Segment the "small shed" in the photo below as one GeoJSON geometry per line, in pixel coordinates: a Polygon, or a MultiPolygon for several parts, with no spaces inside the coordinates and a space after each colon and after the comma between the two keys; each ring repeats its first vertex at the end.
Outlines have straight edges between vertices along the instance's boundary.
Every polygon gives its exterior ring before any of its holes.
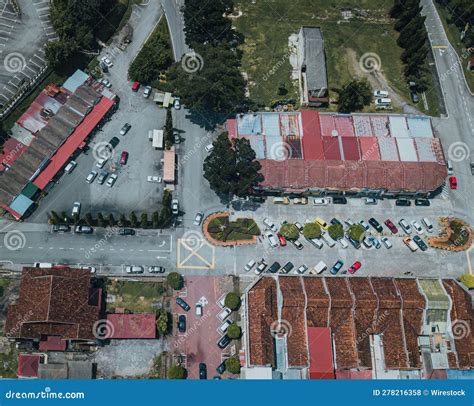
{"type": "Polygon", "coordinates": [[[164,153],[164,159],[163,180],[164,182],[173,184],[175,181],[175,167],[176,159],[175,150],[173,146],[170,150],[165,150],[164,153]]]}
{"type": "Polygon", "coordinates": [[[156,149],[163,149],[163,130],[158,130],[154,129],[153,131],[152,138],[152,147],[156,149]]]}

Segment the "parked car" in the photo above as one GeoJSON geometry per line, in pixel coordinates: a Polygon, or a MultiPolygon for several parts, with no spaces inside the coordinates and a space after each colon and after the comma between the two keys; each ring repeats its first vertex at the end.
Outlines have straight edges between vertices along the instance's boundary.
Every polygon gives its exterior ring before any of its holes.
{"type": "Polygon", "coordinates": [[[369,223],[377,232],[382,233],[383,231],[383,229],[379,222],[374,218],[373,217],[369,219],[369,223]]]}
{"type": "Polygon", "coordinates": [[[107,88],[111,88],[112,86],[112,85],[108,79],[104,78],[103,77],[100,81],[100,83],[101,83],[107,88]]]}
{"type": "Polygon", "coordinates": [[[131,126],[129,123],[125,123],[121,129],[120,131],[120,135],[124,136],[125,135],[126,135],[129,130],[130,130],[131,126]]]}
{"type": "Polygon", "coordinates": [[[154,176],[150,175],[148,176],[147,177],[147,182],[156,183],[160,183],[162,182],[162,178],[158,176],[154,176]]]}
{"type": "Polygon", "coordinates": [[[134,82],[132,86],[132,91],[134,92],[138,92],[138,91],[140,87],[140,83],[138,82],[134,82]]]}
{"type": "Polygon", "coordinates": [[[205,363],[200,363],[199,366],[199,379],[204,380],[208,379],[207,378],[207,367],[205,363]]]}
{"type": "Polygon", "coordinates": [[[69,162],[65,168],[64,171],[69,174],[72,172],[77,165],[77,162],[73,160],[69,162]]]}
{"type": "Polygon", "coordinates": [[[74,232],[78,234],[92,234],[93,232],[93,228],[89,226],[85,225],[79,225],[75,227],[74,232]]]}
{"type": "Polygon", "coordinates": [[[204,215],[202,212],[198,212],[195,217],[194,221],[194,225],[199,226],[201,223],[203,219],[204,215]]]}
{"type": "Polygon", "coordinates": [[[377,201],[375,198],[368,197],[364,199],[366,200],[364,201],[366,205],[377,205],[378,202],[377,201]]]}
{"type": "Polygon", "coordinates": [[[115,183],[118,177],[119,176],[115,173],[111,175],[110,176],[107,180],[106,184],[108,187],[112,187],[115,183]]]}
{"type": "Polygon", "coordinates": [[[332,200],[333,204],[343,204],[343,205],[347,204],[347,198],[343,197],[333,197],[332,200]]]}
{"type": "Polygon", "coordinates": [[[418,198],[420,199],[415,199],[415,206],[430,206],[430,202],[429,199],[418,198]]]}
{"type": "Polygon", "coordinates": [[[277,228],[272,221],[267,218],[264,218],[263,221],[263,223],[266,227],[267,228],[274,232],[277,232],[277,228]]]}
{"type": "Polygon", "coordinates": [[[76,201],[75,203],[74,201],[72,212],[72,217],[76,216],[79,217],[81,209],[81,203],[76,201]]]}
{"type": "Polygon", "coordinates": [[[348,236],[346,236],[348,241],[352,244],[354,248],[359,249],[361,245],[359,241],[354,240],[348,236]]]}
{"type": "Polygon", "coordinates": [[[426,244],[420,236],[416,235],[413,238],[413,240],[422,251],[426,251],[428,248],[427,244],[426,244]]]}
{"type": "Polygon", "coordinates": [[[384,223],[387,227],[393,233],[391,234],[396,234],[398,233],[398,229],[390,219],[386,219],[384,222],[384,223]]]}
{"type": "Polygon", "coordinates": [[[414,252],[418,250],[418,246],[417,245],[413,240],[413,239],[409,237],[405,237],[404,239],[403,237],[403,241],[408,248],[410,248],[411,251],[414,252]]]}
{"type": "Polygon", "coordinates": [[[268,272],[273,273],[274,273],[278,272],[281,267],[281,265],[277,262],[276,261],[269,267],[268,272]]]}
{"type": "Polygon", "coordinates": [[[456,190],[458,185],[457,183],[457,179],[456,176],[450,176],[449,179],[449,184],[451,189],[456,190]]]}
{"type": "Polygon", "coordinates": [[[70,226],[65,224],[58,224],[52,226],[52,232],[62,233],[71,231],[70,230],[70,226]]]}
{"type": "Polygon", "coordinates": [[[112,68],[113,64],[111,60],[106,56],[105,56],[101,58],[101,62],[103,62],[106,66],[110,68],[111,66],[112,68]]]}
{"type": "Polygon", "coordinates": [[[248,272],[256,265],[256,261],[255,260],[251,260],[244,266],[244,270],[247,272],[248,272]]]}
{"type": "Polygon", "coordinates": [[[338,241],[341,246],[343,249],[347,249],[349,247],[349,243],[347,241],[345,237],[343,237],[338,240],[338,241]]]}
{"type": "Polygon", "coordinates": [[[93,182],[97,176],[98,175],[97,171],[91,171],[86,178],[86,182],[90,184],[93,183],[93,182]]]}
{"type": "Polygon", "coordinates": [[[422,222],[425,227],[427,231],[427,232],[431,233],[433,230],[433,225],[430,220],[426,217],[422,219],[422,222]]]}
{"type": "Polygon", "coordinates": [[[108,147],[110,151],[117,146],[120,142],[119,138],[115,137],[112,137],[109,142],[107,147],[108,147]]]}
{"type": "Polygon", "coordinates": [[[392,248],[392,244],[391,243],[387,237],[382,237],[381,240],[385,247],[388,249],[392,248]]]}
{"type": "Polygon", "coordinates": [[[310,272],[312,274],[319,274],[323,272],[327,269],[327,266],[325,262],[323,261],[319,261],[318,264],[316,264],[310,272]]]}
{"type": "Polygon", "coordinates": [[[288,205],[290,204],[290,200],[289,198],[285,196],[286,197],[274,197],[273,200],[273,204],[279,204],[288,205]]]}
{"type": "Polygon", "coordinates": [[[165,272],[165,268],[161,266],[152,266],[148,267],[148,272],[151,273],[163,273],[165,272]]]}
{"type": "Polygon", "coordinates": [[[401,219],[399,222],[399,224],[406,234],[411,234],[412,230],[411,227],[405,219],[401,219]]]}
{"type": "Polygon", "coordinates": [[[178,110],[181,108],[180,99],[180,97],[175,97],[174,100],[174,104],[173,104],[175,109],[178,110]]]}
{"type": "Polygon", "coordinates": [[[98,178],[98,182],[100,185],[104,184],[105,181],[108,176],[109,175],[107,171],[102,171],[99,176],[98,178]]]}
{"type": "Polygon", "coordinates": [[[224,361],[220,363],[216,369],[216,372],[220,374],[223,374],[224,373],[226,369],[225,365],[225,361],[224,361]]]}
{"type": "Polygon", "coordinates": [[[292,240],[292,242],[297,249],[300,250],[304,248],[303,244],[298,240],[292,240]]]}
{"type": "Polygon", "coordinates": [[[218,319],[222,321],[226,319],[231,313],[232,312],[228,307],[224,307],[217,315],[218,319]]]}
{"type": "Polygon", "coordinates": [[[414,219],[411,223],[411,225],[415,231],[419,234],[423,234],[423,229],[419,222],[415,220],[414,219]]]}
{"type": "Polygon", "coordinates": [[[122,165],[126,165],[128,160],[129,153],[126,151],[122,151],[120,160],[120,164],[122,165]]]}
{"type": "Polygon", "coordinates": [[[96,267],[92,266],[81,266],[80,269],[87,270],[94,275],[97,271],[96,267]]]}
{"type": "Polygon", "coordinates": [[[286,246],[287,244],[286,238],[282,235],[279,233],[277,233],[278,241],[279,239],[280,246],[286,246]]]}
{"type": "Polygon", "coordinates": [[[143,273],[144,271],[144,270],[143,266],[130,265],[125,267],[125,271],[128,273],[135,274],[143,273]]]}
{"type": "Polygon", "coordinates": [[[326,230],[330,227],[329,226],[322,218],[318,217],[316,217],[315,222],[319,224],[321,228],[324,228],[322,229],[326,230]]]}
{"type": "Polygon", "coordinates": [[[404,206],[406,207],[411,205],[411,201],[406,199],[397,199],[395,203],[397,207],[398,206],[404,206]]]}
{"type": "Polygon", "coordinates": [[[182,333],[185,333],[186,331],[186,316],[184,315],[179,315],[178,320],[178,331],[182,333]]]}
{"type": "Polygon", "coordinates": [[[213,144],[209,144],[205,147],[205,151],[208,153],[210,153],[214,148],[213,144]]]}
{"type": "Polygon", "coordinates": [[[330,270],[330,272],[332,275],[336,275],[342,267],[344,263],[343,262],[342,260],[338,260],[332,267],[330,270]]]}
{"type": "Polygon", "coordinates": [[[349,218],[345,220],[345,222],[349,227],[355,224],[354,223],[350,218],[349,218]]]}
{"type": "Polygon", "coordinates": [[[178,297],[176,299],[176,304],[182,308],[183,310],[187,311],[191,310],[190,309],[189,303],[188,305],[182,298],[178,297]]]}
{"type": "Polygon", "coordinates": [[[357,262],[354,262],[348,270],[348,271],[350,274],[354,274],[355,272],[361,268],[361,262],[359,261],[355,261],[357,262]]]}
{"type": "Polygon", "coordinates": [[[266,236],[271,247],[274,248],[278,247],[278,243],[275,237],[272,232],[268,232],[267,231],[266,236]]]}
{"type": "Polygon", "coordinates": [[[257,267],[254,272],[258,275],[262,273],[267,268],[267,264],[262,260],[263,261],[259,262],[257,267]]]}
{"type": "Polygon", "coordinates": [[[314,198],[313,201],[313,205],[320,206],[328,205],[329,201],[328,199],[324,198],[314,198]]]}
{"type": "Polygon", "coordinates": [[[288,262],[281,268],[280,272],[286,274],[290,272],[294,269],[294,266],[292,262],[288,262]]]}
{"type": "Polygon", "coordinates": [[[370,227],[369,226],[365,221],[366,220],[360,220],[359,223],[366,231],[368,231],[370,227]]]}
{"type": "Polygon", "coordinates": [[[130,228],[122,228],[120,229],[119,230],[119,235],[124,235],[122,236],[129,235],[135,235],[135,230],[130,228]]]}
{"type": "Polygon", "coordinates": [[[179,212],[179,203],[177,199],[172,199],[171,205],[172,213],[172,214],[177,215],[179,212]]]}
{"type": "Polygon", "coordinates": [[[101,158],[97,161],[96,166],[97,168],[102,169],[105,165],[108,160],[108,158],[101,158]]]}
{"type": "Polygon", "coordinates": [[[302,224],[298,222],[296,222],[294,223],[300,233],[302,233],[304,228],[302,224]]]}
{"type": "Polygon", "coordinates": [[[362,242],[366,248],[371,248],[373,244],[371,239],[370,239],[368,235],[367,237],[364,238],[362,242]]]}
{"type": "Polygon", "coordinates": [[[303,265],[300,266],[297,270],[298,273],[300,274],[304,274],[308,269],[308,267],[307,266],[303,264],[303,265]]]}
{"type": "Polygon", "coordinates": [[[217,343],[217,345],[220,349],[224,349],[225,348],[230,344],[231,340],[227,335],[225,335],[221,337],[217,343]]]}
{"type": "Polygon", "coordinates": [[[370,235],[367,237],[371,242],[373,247],[377,249],[379,249],[381,247],[381,243],[380,242],[375,236],[370,235]]]}
{"type": "Polygon", "coordinates": [[[148,98],[150,95],[152,90],[151,86],[146,86],[144,89],[143,93],[143,97],[146,98],[148,98]]]}
{"type": "Polygon", "coordinates": [[[294,203],[292,204],[297,204],[306,205],[308,203],[308,199],[306,197],[303,197],[299,198],[293,198],[292,202],[294,203]]]}
{"type": "Polygon", "coordinates": [[[419,101],[419,99],[418,95],[416,91],[411,91],[410,94],[411,98],[413,103],[418,103],[419,101]]]}
{"type": "Polygon", "coordinates": [[[388,98],[389,93],[387,92],[389,91],[381,90],[375,90],[373,94],[375,98],[388,98]]]}

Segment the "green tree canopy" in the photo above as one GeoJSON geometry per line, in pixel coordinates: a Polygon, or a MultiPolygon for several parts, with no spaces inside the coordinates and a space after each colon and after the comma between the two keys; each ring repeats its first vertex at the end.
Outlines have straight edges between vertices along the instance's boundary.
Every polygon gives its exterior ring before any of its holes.
{"type": "Polygon", "coordinates": [[[248,196],[252,188],[260,183],[263,179],[263,175],[259,172],[261,168],[260,164],[256,159],[255,151],[251,148],[249,141],[245,139],[237,139],[230,141],[228,138],[228,133],[224,132],[217,139],[213,144],[214,148],[204,161],[204,176],[209,182],[211,187],[216,193],[226,195],[230,197],[234,195],[241,197],[248,196]]]}
{"type": "Polygon", "coordinates": [[[336,240],[337,240],[341,239],[344,235],[344,233],[343,226],[340,224],[333,224],[329,226],[328,231],[330,237],[336,240]]]}
{"type": "Polygon", "coordinates": [[[241,301],[240,297],[237,293],[231,292],[229,292],[226,296],[224,302],[225,306],[232,310],[236,310],[239,308],[241,301]]]}
{"type": "Polygon", "coordinates": [[[284,236],[286,239],[294,241],[294,240],[298,239],[299,236],[299,232],[295,224],[287,223],[285,223],[281,225],[279,233],[284,236]]]}
{"type": "Polygon", "coordinates": [[[320,238],[321,236],[321,228],[318,223],[313,222],[311,223],[305,223],[303,230],[303,234],[305,238],[309,239],[320,238]]]}
{"type": "Polygon", "coordinates": [[[463,284],[469,289],[474,289],[474,275],[468,274],[463,274],[459,279],[459,281],[463,284]]]}
{"type": "Polygon", "coordinates": [[[364,106],[370,105],[372,98],[372,93],[371,88],[367,80],[364,79],[359,81],[355,80],[346,85],[339,91],[338,110],[339,112],[346,113],[363,110],[364,106]]]}
{"type": "Polygon", "coordinates": [[[159,309],[156,314],[156,324],[158,332],[163,335],[168,333],[170,325],[170,320],[171,318],[169,313],[164,309],[159,309]]]}
{"type": "Polygon", "coordinates": [[[230,339],[239,339],[241,336],[241,329],[237,324],[233,323],[230,325],[229,325],[226,332],[230,339]]]}
{"type": "Polygon", "coordinates": [[[167,276],[167,281],[169,285],[170,286],[175,290],[180,290],[184,285],[184,279],[181,274],[180,274],[176,272],[170,272],[167,276]]]}
{"type": "Polygon", "coordinates": [[[226,369],[229,373],[234,374],[239,374],[241,369],[239,360],[235,357],[229,357],[225,362],[226,369]]]}
{"type": "Polygon", "coordinates": [[[354,224],[349,227],[348,232],[348,236],[353,240],[361,242],[364,239],[366,230],[365,229],[362,225],[358,224],[354,224]]]}
{"type": "Polygon", "coordinates": [[[169,368],[168,373],[168,379],[186,379],[187,377],[187,370],[183,367],[178,365],[174,365],[169,368]]]}

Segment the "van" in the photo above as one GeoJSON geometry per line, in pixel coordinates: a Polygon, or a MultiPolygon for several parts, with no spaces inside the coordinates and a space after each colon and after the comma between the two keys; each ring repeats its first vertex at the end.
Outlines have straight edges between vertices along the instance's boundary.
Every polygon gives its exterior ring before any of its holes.
{"type": "Polygon", "coordinates": [[[391,99],[389,98],[379,98],[375,99],[375,105],[378,106],[387,106],[391,104],[391,99]]]}
{"type": "Polygon", "coordinates": [[[327,244],[331,248],[335,246],[336,242],[330,237],[329,233],[323,233],[321,236],[321,237],[327,244]]]}
{"type": "Polygon", "coordinates": [[[317,248],[320,249],[322,248],[324,244],[319,240],[321,239],[317,239],[316,238],[312,239],[307,239],[309,242],[317,248]]]}
{"type": "Polygon", "coordinates": [[[342,248],[345,249],[349,247],[349,244],[345,238],[344,237],[338,240],[342,248]]]}
{"type": "Polygon", "coordinates": [[[429,219],[425,217],[425,218],[422,219],[423,226],[424,225],[429,233],[431,233],[433,230],[433,225],[429,219]]]}
{"type": "Polygon", "coordinates": [[[291,202],[290,201],[288,197],[276,197],[274,198],[273,199],[273,203],[276,204],[282,204],[287,205],[291,202]]]}
{"type": "Polygon", "coordinates": [[[315,274],[319,274],[321,273],[327,269],[327,265],[323,262],[325,261],[320,261],[311,271],[310,273],[315,274]]]}
{"type": "Polygon", "coordinates": [[[36,268],[51,268],[55,265],[52,263],[47,263],[35,262],[33,266],[36,268]]]}
{"type": "Polygon", "coordinates": [[[319,224],[321,227],[322,228],[326,230],[328,229],[328,225],[324,220],[319,217],[318,216],[315,220],[315,222],[319,224]]]}
{"type": "Polygon", "coordinates": [[[452,162],[449,160],[447,160],[446,167],[447,165],[448,174],[451,175],[453,174],[453,169],[452,162]]]}
{"type": "Polygon", "coordinates": [[[225,334],[230,324],[231,326],[232,322],[233,321],[227,320],[223,323],[223,324],[219,326],[218,331],[223,334],[225,334]]]}

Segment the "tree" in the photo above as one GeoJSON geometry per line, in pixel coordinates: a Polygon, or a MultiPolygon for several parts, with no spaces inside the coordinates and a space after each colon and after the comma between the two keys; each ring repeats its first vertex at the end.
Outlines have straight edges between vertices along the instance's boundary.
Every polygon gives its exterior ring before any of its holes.
{"type": "Polygon", "coordinates": [[[223,45],[214,46],[207,44],[194,47],[194,53],[185,55],[181,62],[175,64],[169,71],[168,77],[175,89],[176,93],[180,95],[183,103],[189,108],[199,113],[204,113],[208,115],[217,114],[226,114],[230,111],[246,110],[249,103],[245,95],[245,81],[240,71],[240,58],[238,53],[223,45]]]}
{"type": "Polygon", "coordinates": [[[187,370],[183,367],[178,365],[174,365],[169,368],[168,373],[168,379],[186,379],[187,377],[187,370]]]}
{"type": "Polygon", "coordinates": [[[172,217],[171,203],[172,201],[172,193],[167,190],[165,190],[163,194],[162,201],[162,207],[160,213],[160,225],[163,227],[169,224],[170,221],[172,217]]]}
{"type": "Polygon", "coordinates": [[[209,182],[211,188],[218,194],[227,195],[230,199],[234,195],[241,197],[248,196],[251,192],[252,188],[256,186],[264,179],[262,174],[260,173],[261,165],[256,159],[255,151],[251,147],[248,139],[235,139],[231,141],[228,138],[228,133],[224,132],[218,136],[217,140],[213,143],[214,148],[204,161],[204,176],[209,182]]]}
{"type": "Polygon", "coordinates": [[[240,306],[241,300],[239,295],[233,292],[229,292],[226,296],[224,302],[225,306],[232,310],[237,310],[240,306]]]}
{"type": "Polygon", "coordinates": [[[229,357],[225,362],[225,366],[227,371],[232,374],[239,374],[240,372],[240,368],[241,368],[239,360],[235,357],[229,357]]]}
{"type": "Polygon", "coordinates": [[[365,229],[362,225],[358,224],[354,224],[349,227],[348,231],[348,235],[352,240],[361,242],[364,239],[366,230],[365,229]]]}
{"type": "Polygon", "coordinates": [[[2,298],[4,294],[4,287],[0,285],[0,298],[2,298]]]}
{"type": "Polygon", "coordinates": [[[355,80],[344,86],[339,92],[338,111],[344,113],[349,113],[354,111],[358,111],[362,110],[366,106],[371,104],[372,98],[372,93],[371,88],[367,80],[364,79],[359,81],[355,80]]]}
{"type": "Polygon", "coordinates": [[[173,125],[172,115],[171,108],[168,108],[166,118],[164,132],[164,137],[166,149],[170,149],[173,144],[174,144],[173,125]]]}
{"type": "Polygon", "coordinates": [[[60,40],[51,41],[46,44],[45,51],[45,56],[48,63],[52,68],[57,68],[66,61],[78,50],[78,46],[76,42],[72,39],[68,40],[60,40]]]}
{"type": "Polygon", "coordinates": [[[333,240],[338,240],[342,238],[344,236],[344,232],[343,227],[341,224],[336,224],[329,225],[328,232],[331,238],[335,239],[333,240]]]}
{"type": "Polygon", "coordinates": [[[92,214],[89,212],[88,211],[85,215],[85,223],[86,221],[87,225],[92,226],[94,225],[94,220],[92,214]]]}
{"type": "Polygon", "coordinates": [[[289,240],[294,240],[298,239],[299,235],[299,232],[295,224],[287,223],[283,223],[285,224],[282,224],[279,231],[282,236],[289,240]]]}
{"type": "Polygon", "coordinates": [[[147,213],[142,213],[141,216],[141,222],[140,224],[141,228],[145,229],[148,228],[148,217],[147,213]]]}
{"type": "Polygon", "coordinates": [[[226,334],[232,339],[239,339],[241,336],[241,329],[237,324],[233,323],[228,326],[226,334]]]}
{"type": "Polygon", "coordinates": [[[108,221],[108,225],[112,227],[116,225],[116,221],[115,218],[111,212],[108,216],[107,221],[108,221]]]}
{"type": "Polygon", "coordinates": [[[156,324],[158,332],[163,335],[167,334],[169,331],[171,318],[169,313],[164,309],[159,309],[156,314],[156,324]]]}
{"type": "Polygon", "coordinates": [[[303,228],[303,234],[305,238],[309,239],[320,238],[321,236],[321,228],[318,223],[312,222],[314,223],[306,223],[303,228]]]}
{"type": "Polygon", "coordinates": [[[155,210],[152,214],[152,228],[155,229],[159,228],[159,217],[160,217],[158,212],[156,211],[155,210]]]}
{"type": "Polygon", "coordinates": [[[167,276],[167,283],[175,290],[181,290],[184,285],[184,279],[181,274],[180,274],[176,272],[170,272],[167,276]]]}
{"type": "Polygon", "coordinates": [[[459,279],[459,281],[463,284],[469,289],[474,289],[474,275],[468,274],[463,274],[459,279]]]}
{"type": "Polygon", "coordinates": [[[71,224],[72,222],[72,221],[66,213],[65,211],[62,211],[60,216],[62,220],[65,224],[71,224]]]}
{"type": "Polygon", "coordinates": [[[101,212],[98,212],[97,215],[97,223],[98,227],[104,227],[106,226],[106,222],[104,218],[104,217],[101,212]]]}
{"type": "Polygon", "coordinates": [[[51,212],[49,216],[49,220],[50,224],[54,224],[53,225],[61,223],[61,220],[57,213],[55,211],[51,211],[51,212]]]}
{"type": "Polygon", "coordinates": [[[121,226],[126,226],[127,224],[128,223],[126,218],[124,214],[120,214],[119,217],[118,225],[119,224],[121,226]]]}
{"type": "Polygon", "coordinates": [[[403,11],[398,17],[398,19],[394,26],[395,30],[400,31],[421,12],[422,8],[420,5],[420,0],[405,0],[403,7],[403,11]]]}
{"type": "Polygon", "coordinates": [[[129,216],[129,220],[132,227],[135,228],[138,226],[138,220],[136,215],[134,211],[132,211],[129,216]]]}

